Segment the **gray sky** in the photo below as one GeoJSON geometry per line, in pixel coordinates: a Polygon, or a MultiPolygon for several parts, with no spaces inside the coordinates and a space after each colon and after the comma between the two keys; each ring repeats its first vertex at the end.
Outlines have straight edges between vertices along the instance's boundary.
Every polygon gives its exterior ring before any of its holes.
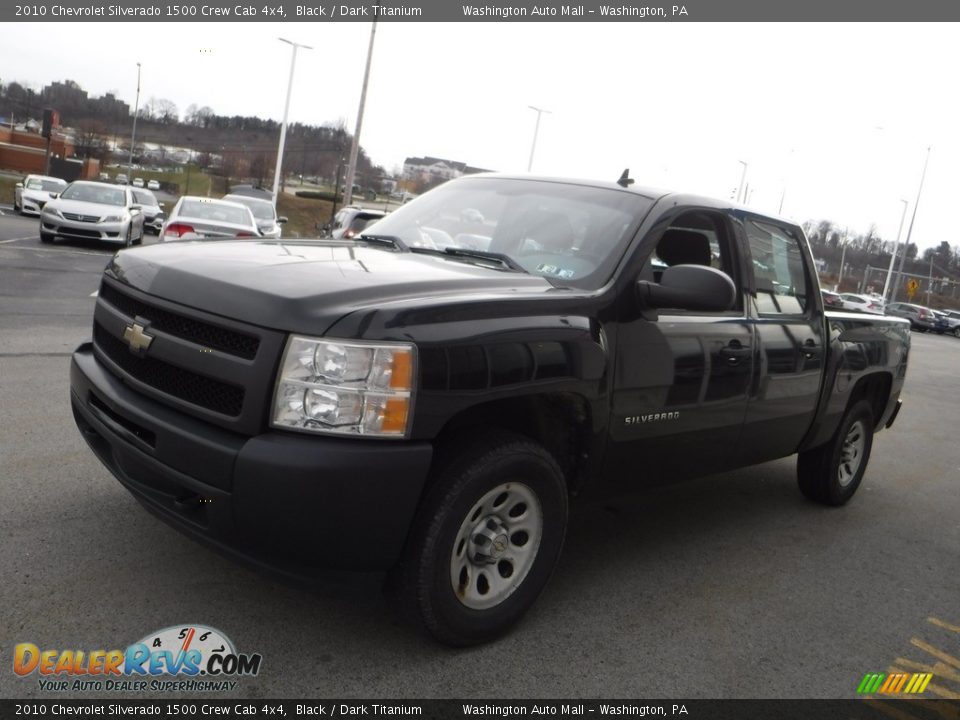
{"type": "MultiPolygon", "coordinates": [[[[874,221],[884,239],[895,238],[904,198],[911,202],[903,232],[905,238],[928,144],[933,150],[912,238],[921,248],[960,240],[946,216],[953,205],[960,148],[956,131],[960,110],[955,80],[960,61],[959,27],[948,23],[933,24],[409,23],[379,23],[361,142],[374,161],[392,170],[407,156],[431,155],[507,172],[526,171],[536,115],[527,105],[550,109],[541,122],[534,168],[537,174],[615,179],[626,166],[639,184],[728,198],[740,182],[741,160],[747,162],[752,207],[776,213],[785,187],[783,214],[798,221],[827,218],[861,233],[874,221]]],[[[316,48],[299,52],[289,119],[314,125],[344,119],[351,132],[355,123],[370,23],[197,23],[56,23],[7,25],[0,29],[0,79],[24,81],[38,89],[52,80],[74,79],[93,96],[110,91],[134,105],[137,60],[143,64],[141,103],[151,97],[172,99],[182,111],[190,104],[209,105],[216,113],[282,118],[291,48],[276,39],[279,35],[316,48]]]]}

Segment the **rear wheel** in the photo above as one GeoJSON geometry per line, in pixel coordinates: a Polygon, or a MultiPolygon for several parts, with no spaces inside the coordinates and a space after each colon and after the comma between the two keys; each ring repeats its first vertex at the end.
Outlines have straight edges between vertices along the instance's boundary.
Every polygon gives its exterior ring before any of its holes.
{"type": "Polygon", "coordinates": [[[866,469],[872,447],[874,424],[873,412],[870,403],[862,399],[848,409],[832,439],[824,445],[799,453],[797,468],[800,491],[809,499],[822,504],[837,506],[843,505],[854,495],[860,484],[866,469]]]}
{"type": "Polygon", "coordinates": [[[955,337],[960,338],[960,325],[958,325],[958,326],[954,328],[953,333],[955,337]]]}
{"type": "Polygon", "coordinates": [[[54,240],[54,235],[40,230],[40,239],[42,243],[52,243],[54,240]]]}
{"type": "Polygon", "coordinates": [[[567,524],[567,493],[563,475],[555,460],[543,447],[519,435],[499,433],[462,446],[456,460],[443,469],[425,499],[398,573],[402,601],[414,620],[444,644],[464,647],[492,640],[512,627],[533,604],[548,581],[560,555],[567,524]]]}

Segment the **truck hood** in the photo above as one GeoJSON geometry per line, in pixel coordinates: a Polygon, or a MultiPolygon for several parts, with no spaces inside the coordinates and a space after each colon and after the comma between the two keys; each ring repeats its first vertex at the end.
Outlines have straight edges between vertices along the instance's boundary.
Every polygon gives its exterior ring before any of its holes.
{"type": "Polygon", "coordinates": [[[119,281],[151,295],[222,316],[273,329],[322,335],[333,323],[353,311],[380,308],[393,303],[415,304],[419,299],[434,302],[445,297],[478,302],[557,292],[557,288],[542,277],[492,269],[460,261],[429,255],[404,253],[345,242],[184,241],[163,243],[119,252],[107,266],[106,273],[119,281]]]}

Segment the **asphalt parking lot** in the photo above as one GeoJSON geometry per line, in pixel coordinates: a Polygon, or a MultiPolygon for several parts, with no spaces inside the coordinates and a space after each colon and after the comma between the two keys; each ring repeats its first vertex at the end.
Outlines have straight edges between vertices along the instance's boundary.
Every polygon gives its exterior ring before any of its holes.
{"type": "Polygon", "coordinates": [[[960,697],[960,459],[956,446],[960,424],[960,340],[948,336],[914,335],[903,409],[893,429],[877,436],[865,482],[849,507],[828,510],[805,501],[796,488],[793,458],[662,489],[646,495],[576,510],[559,570],[532,613],[510,636],[485,647],[456,651],[438,646],[402,624],[380,592],[380,575],[331,573],[310,589],[259,575],[191,542],[145,512],[96,460],[76,431],[69,407],[69,353],[88,336],[99,276],[114,248],[82,243],[39,244],[36,219],[0,216],[0,440],[0,697],[43,697],[35,676],[19,679],[11,670],[11,648],[26,641],[44,648],[121,648],[163,627],[196,622],[220,629],[243,651],[263,654],[260,675],[242,681],[230,697],[468,697],[739,698],[852,697],[865,673],[898,670],[935,673],[927,695],[960,697]]]}

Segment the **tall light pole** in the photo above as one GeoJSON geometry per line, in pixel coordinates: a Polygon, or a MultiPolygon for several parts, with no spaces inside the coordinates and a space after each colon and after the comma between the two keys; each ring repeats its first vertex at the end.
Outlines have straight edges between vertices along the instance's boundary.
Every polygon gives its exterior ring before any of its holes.
{"type": "Polygon", "coordinates": [[[345,185],[344,205],[349,205],[352,201],[352,196],[359,146],[359,141],[361,130],[373,50],[377,21],[373,20],[371,29],[368,50],[355,131],[353,137],[345,185]]]}
{"type": "Polygon", "coordinates": [[[287,126],[288,114],[293,82],[297,51],[301,47],[309,50],[314,48],[282,38],[277,39],[292,46],[292,53],[289,78],[278,150],[278,156],[275,165],[275,171],[273,187],[273,203],[275,208],[277,203],[282,166],[287,126]]]}
{"type": "Polygon", "coordinates": [[[930,155],[930,149],[929,145],[926,150],[925,160],[916,198],[907,235],[904,246],[904,250],[899,265],[897,279],[892,291],[891,298],[891,302],[896,300],[897,293],[902,280],[904,264],[909,246],[923,185],[930,155]]]}
{"type": "Polygon", "coordinates": [[[744,190],[744,186],[748,165],[745,161],[739,160],[738,162],[743,165],[743,168],[741,176],[740,183],[738,188],[736,200],[738,203],[743,201],[741,200],[744,190]]]}
{"type": "Polygon", "coordinates": [[[531,172],[539,129],[540,120],[543,113],[551,114],[551,111],[533,106],[527,106],[538,114],[535,125],[527,171],[531,172]]]}
{"type": "Polygon", "coordinates": [[[885,304],[887,301],[887,294],[889,290],[895,261],[902,233],[903,226],[905,218],[905,214],[909,203],[906,199],[901,199],[903,206],[899,228],[886,278],[882,296],[885,304]]]}
{"type": "Polygon", "coordinates": [[[128,164],[128,181],[132,181],[132,165],[135,143],[137,118],[138,112],[141,75],[141,63],[137,62],[136,64],[138,69],[137,74],[137,82],[135,106],[131,139],[131,143],[128,164]]]}

